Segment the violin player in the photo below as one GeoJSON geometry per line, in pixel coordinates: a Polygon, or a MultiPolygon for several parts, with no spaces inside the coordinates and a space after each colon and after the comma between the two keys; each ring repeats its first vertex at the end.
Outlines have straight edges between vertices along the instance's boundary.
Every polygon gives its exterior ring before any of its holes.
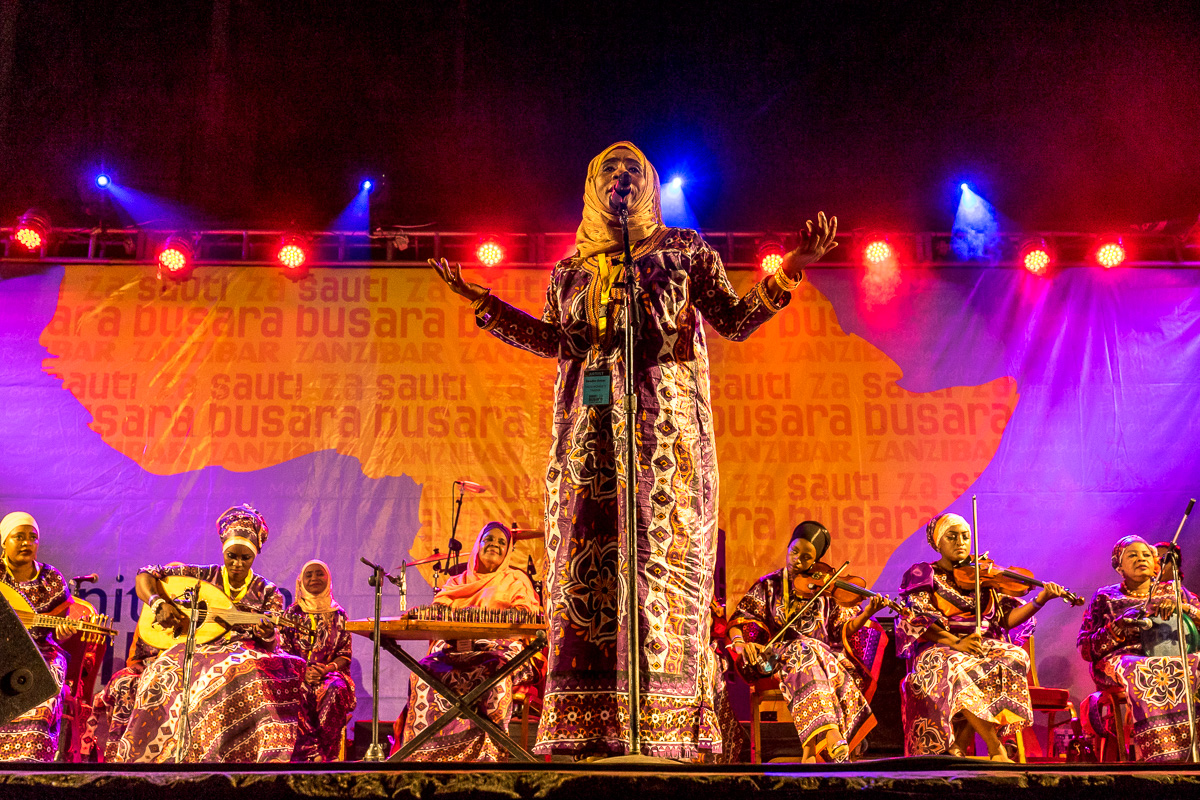
{"type": "Polygon", "coordinates": [[[955,576],[956,568],[970,561],[972,534],[970,526],[962,516],[949,513],[932,518],[926,526],[927,541],[940,555],[937,561],[914,564],[902,577],[901,600],[913,613],[896,621],[897,654],[909,661],[909,673],[901,685],[906,755],[964,755],[977,732],[986,744],[990,760],[1011,761],[1000,738],[1015,733],[1033,721],[1028,684],[1029,658],[1022,645],[1033,632],[1033,615],[1054,597],[1067,598],[1071,593],[1058,584],[1046,582],[1032,602],[1023,602],[992,587],[981,588],[980,626],[976,627],[977,596],[974,585],[955,576]]]}
{"type": "Polygon", "coordinates": [[[846,641],[888,602],[881,595],[870,596],[863,605],[841,605],[827,593],[811,598],[811,581],[807,579],[831,545],[831,533],[820,522],[806,521],[795,527],[788,546],[785,566],[758,579],[741,599],[730,621],[729,635],[740,673],[751,683],[766,676],[762,663],[766,642],[780,633],[790,618],[809,605],[802,615],[787,629],[772,648],[778,664],[770,673],[777,676],[802,743],[804,762],[845,761],[876,723],[861,690],[866,680],[865,668],[854,662],[846,641]]]}

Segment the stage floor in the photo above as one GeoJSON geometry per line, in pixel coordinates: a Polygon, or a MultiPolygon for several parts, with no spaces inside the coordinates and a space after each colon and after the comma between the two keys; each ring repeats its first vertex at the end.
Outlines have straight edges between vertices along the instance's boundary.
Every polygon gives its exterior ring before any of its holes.
{"type": "Polygon", "coordinates": [[[1140,800],[1200,796],[1200,769],[1185,764],[1164,768],[1142,765],[1002,765],[951,758],[880,759],[845,765],[804,765],[789,763],[719,767],[615,761],[588,764],[488,765],[363,764],[234,766],[208,770],[158,766],[34,765],[0,772],[0,798],[109,798],[125,800],[180,798],[261,800],[331,797],[470,800],[592,800],[732,800],[768,792],[777,798],[819,793],[822,798],[902,797],[948,793],[956,798],[1069,798],[1140,800]]]}

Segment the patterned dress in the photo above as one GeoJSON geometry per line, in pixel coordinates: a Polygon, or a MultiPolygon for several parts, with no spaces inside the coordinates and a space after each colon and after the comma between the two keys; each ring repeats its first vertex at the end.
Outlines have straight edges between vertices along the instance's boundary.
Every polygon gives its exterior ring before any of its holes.
{"type": "MultiPolygon", "coordinates": [[[[342,736],[356,706],[355,688],[348,671],[335,669],[326,674],[319,685],[302,684],[300,731],[296,747],[296,760],[314,761],[319,756],[322,761],[331,762],[338,757],[342,736]]],[[[297,602],[288,608],[288,615],[308,627],[311,632],[311,639],[287,627],[280,631],[280,645],[285,651],[305,660],[308,664],[329,664],[339,658],[352,659],[351,635],[346,629],[347,614],[341,607],[319,613],[305,613],[297,602]]]]}
{"type": "MultiPolygon", "coordinates": [[[[53,629],[36,628],[28,630],[60,688],[58,694],[0,727],[0,761],[53,761],[57,757],[61,719],[66,690],[67,656],[56,640],[53,629]]],[[[69,590],[60,572],[50,565],[34,562],[34,576],[30,581],[16,582],[6,568],[0,576],[0,580],[21,593],[36,613],[49,613],[70,599],[69,590]]]]}
{"type": "MultiPolygon", "coordinates": [[[[835,729],[846,749],[838,748],[837,756],[854,749],[874,726],[875,720],[862,693],[866,678],[861,669],[848,658],[843,635],[847,624],[856,616],[856,609],[842,607],[822,595],[773,648],[780,658],[776,673],[802,744],[835,729]]],[[[787,585],[785,569],[781,569],[760,578],[741,599],[730,625],[740,626],[746,641],[764,644],[779,632],[788,619],[802,608],[805,601],[795,597],[787,585]]],[[[750,682],[766,676],[751,666],[744,666],[743,674],[750,682]]]]}
{"type": "MultiPolygon", "coordinates": [[[[457,652],[456,643],[440,640],[432,642],[428,654],[419,662],[460,697],[487,680],[523,650],[523,641],[510,639],[477,639],[470,642],[468,652],[457,652]]],[[[409,756],[408,761],[455,762],[495,762],[507,760],[507,754],[470,720],[459,716],[409,756]]],[[[396,739],[395,750],[426,728],[453,706],[415,674],[410,674],[409,704],[403,721],[403,735],[396,739]]],[[[514,686],[535,682],[538,678],[535,657],[490,690],[478,702],[476,707],[506,733],[512,717],[514,686]]],[[[537,609],[540,603],[528,579],[522,579],[523,593],[513,598],[512,606],[529,611],[537,609]]]]}
{"type": "Polygon", "coordinates": [[[934,564],[920,563],[911,567],[902,578],[901,596],[913,615],[911,619],[897,618],[897,654],[909,661],[909,672],[902,684],[902,714],[904,722],[906,755],[930,755],[947,753],[955,741],[953,721],[963,710],[1001,726],[1001,736],[1014,735],[1033,722],[1028,684],[1029,658],[1022,646],[1033,632],[1033,619],[1008,631],[1002,627],[1002,619],[1021,602],[986,589],[982,637],[985,656],[978,657],[920,639],[930,627],[939,627],[961,636],[975,630],[975,595],[973,589],[961,590],[950,575],[934,564]]]}
{"type": "MultiPolygon", "coordinates": [[[[1127,595],[1120,583],[1100,588],[1093,596],[1085,612],[1077,644],[1084,659],[1090,662],[1092,676],[1098,689],[1120,688],[1125,691],[1134,719],[1133,738],[1143,759],[1150,762],[1187,761],[1190,749],[1185,688],[1178,657],[1145,657],[1139,630],[1125,633],[1110,624],[1129,608],[1142,605],[1146,598],[1127,595]]],[[[1189,670],[1194,688],[1200,673],[1200,653],[1188,656],[1189,670]]],[[[1184,589],[1184,602],[1194,605],[1200,604],[1196,595],[1184,589]]],[[[1173,588],[1165,596],[1174,597],[1173,588]]]]}
{"type": "MultiPolygon", "coordinates": [[[[251,629],[234,629],[209,644],[197,645],[194,655],[189,717],[192,729],[190,747],[181,760],[188,762],[285,762],[291,759],[298,735],[303,660],[276,650],[273,643],[256,640],[251,629]]],[[[117,750],[116,762],[176,762],[179,743],[184,645],[180,643],[158,655],[137,681],[135,701],[117,750]]],[[[283,611],[282,596],[273,584],[256,574],[251,580],[244,596],[233,605],[240,610],[250,612],[283,611]]],[[[141,570],[160,578],[183,575],[221,586],[220,565],[172,567],[151,566],[141,570]]]]}
{"type": "Polygon", "coordinates": [[[98,762],[116,762],[119,743],[128,725],[135,703],[139,679],[146,668],[146,664],[158,655],[159,651],[136,638],[124,668],[113,675],[102,691],[96,695],[92,716],[88,723],[88,728],[96,750],[98,762]]]}
{"type": "MultiPolygon", "coordinates": [[[[643,688],[640,727],[646,754],[689,759],[704,750],[719,752],[722,746],[714,708],[714,674],[719,668],[708,640],[715,565],[718,482],[704,320],[729,340],[744,340],[790,301],[787,295],[774,302],[763,279],[739,300],[728,280],[719,257],[694,230],[662,228],[634,248],[641,291],[635,384],[640,409],[636,426],[638,507],[637,566],[643,688]]],[[[480,326],[503,341],[558,362],[551,450],[546,478],[547,597],[550,646],[547,688],[536,753],[622,754],[628,747],[626,604],[620,601],[625,563],[624,493],[617,476],[624,473],[626,421],[620,401],[624,379],[622,348],[625,312],[615,300],[603,334],[600,329],[602,284],[595,263],[570,258],[555,265],[540,320],[491,297],[479,309],[480,326]],[[610,369],[613,404],[586,407],[581,400],[586,370],[610,369]]]]}

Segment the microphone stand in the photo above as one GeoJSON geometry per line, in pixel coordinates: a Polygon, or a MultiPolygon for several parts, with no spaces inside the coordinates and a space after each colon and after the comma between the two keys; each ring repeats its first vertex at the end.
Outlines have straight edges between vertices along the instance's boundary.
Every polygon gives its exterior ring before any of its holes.
{"type": "Polygon", "coordinates": [[[465,487],[457,479],[451,486],[458,486],[459,490],[459,495],[456,502],[452,500],[455,504],[455,510],[453,515],[452,528],[448,543],[448,547],[447,570],[451,565],[450,560],[452,557],[454,566],[457,566],[461,549],[461,544],[456,537],[456,532],[465,493],[465,487]]]}
{"type": "Polygon", "coordinates": [[[380,624],[383,580],[386,575],[384,568],[360,556],[361,561],[374,570],[368,584],[375,588],[375,609],[373,623],[372,705],[372,741],[364,756],[364,761],[378,762],[385,760],[385,754],[379,740],[379,672],[381,637],[380,624]]]}
{"type": "Polygon", "coordinates": [[[190,714],[191,691],[199,607],[200,581],[197,580],[193,593],[189,616],[189,629],[185,645],[182,680],[183,682],[181,698],[181,723],[179,740],[176,753],[176,763],[183,763],[190,748],[192,733],[190,714]]]}
{"type": "MultiPolygon", "coordinates": [[[[1189,666],[1184,624],[1181,570],[1182,566],[1176,559],[1174,547],[1167,555],[1167,563],[1175,562],[1174,579],[1175,608],[1179,651],[1186,698],[1190,744],[1190,756],[1192,763],[1200,762],[1200,751],[1197,744],[1197,723],[1194,706],[1194,695],[1191,672],[1189,666]]],[[[1196,500],[1191,499],[1171,544],[1176,545],[1180,534],[1195,504],[1196,500]]]]}
{"type": "Polygon", "coordinates": [[[637,550],[638,536],[636,427],[638,423],[638,406],[635,387],[635,346],[638,327],[638,302],[639,290],[629,234],[629,216],[627,198],[623,197],[619,213],[624,245],[625,276],[623,283],[625,294],[626,320],[624,342],[624,396],[623,405],[626,422],[626,486],[625,509],[627,606],[627,666],[630,755],[641,755],[640,714],[641,702],[639,593],[638,589],[637,550]]]}

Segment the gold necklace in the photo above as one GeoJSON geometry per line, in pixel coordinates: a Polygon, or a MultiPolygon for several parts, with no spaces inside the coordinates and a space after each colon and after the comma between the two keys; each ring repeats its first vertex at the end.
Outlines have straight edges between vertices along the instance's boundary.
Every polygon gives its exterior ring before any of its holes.
{"type": "Polygon", "coordinates": [[[1127,595],[1133,597],[1147,597],[1151,594],[1149,589],[1141,592],[1136,592],[1128,588],[1124,582],[1122,582],[1121,590],[1127,595]]]}

